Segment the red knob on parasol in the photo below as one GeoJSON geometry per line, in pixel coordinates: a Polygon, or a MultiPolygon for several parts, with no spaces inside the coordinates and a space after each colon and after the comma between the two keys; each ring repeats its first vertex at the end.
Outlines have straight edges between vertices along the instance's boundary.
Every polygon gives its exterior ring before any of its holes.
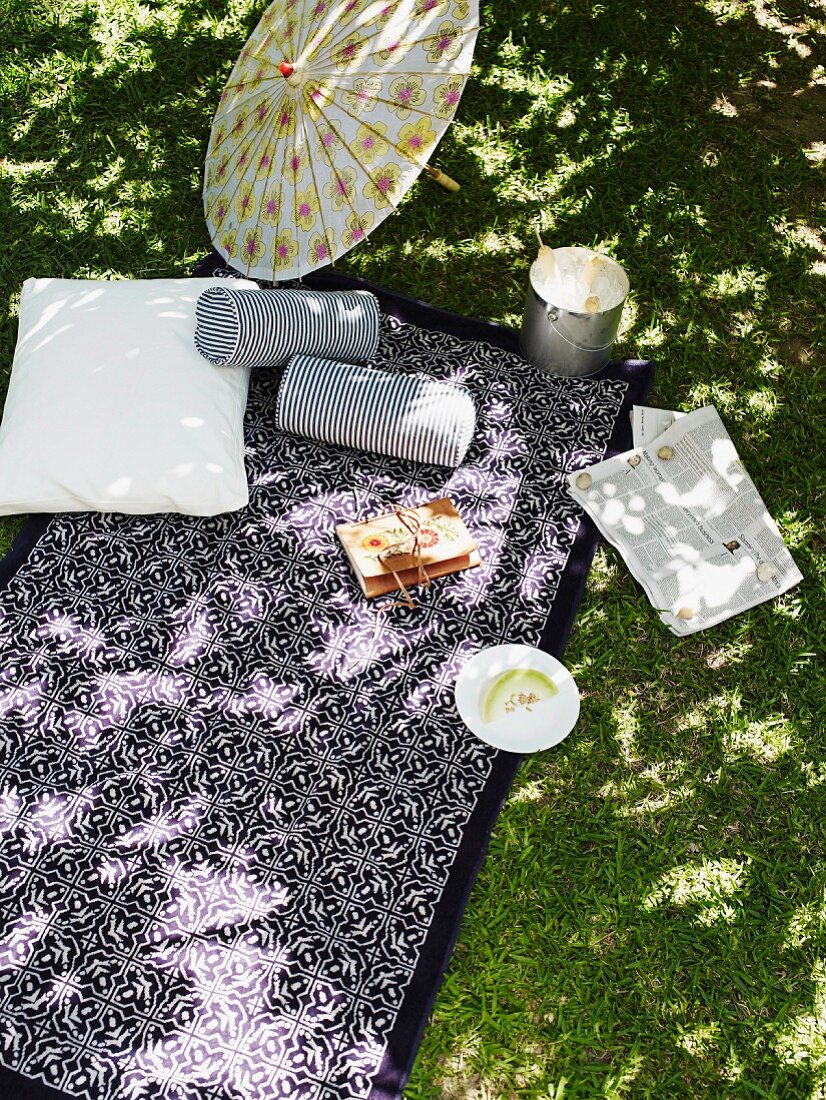
{"type": "Polygon", "coordinates": [[[286,61],[282,61],[279,65],[279,70],[284,78],[289,78],[293,74],[294,70],[294,66],[286,61]]]}

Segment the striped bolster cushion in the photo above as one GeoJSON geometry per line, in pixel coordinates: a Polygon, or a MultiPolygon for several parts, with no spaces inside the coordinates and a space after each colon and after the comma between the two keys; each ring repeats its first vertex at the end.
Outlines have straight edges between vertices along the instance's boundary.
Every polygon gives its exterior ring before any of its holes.
{"type": "Polygon", "coordinates": [[[316,357],[297,355],[291,361],[281,380],[276,405],[276,424],[279,429],[315,440],[436,465],[457,466],[462,462],[475,429],[475,406],[469,393],[460,386],[419,376],[397,375],[368,367],[330,361],[316,357]]]}
{"type": "Polygon", "coordinates": [[[250,367],[277,366],[287,363],[293,355],[300,353],[335,357],[358,361],[369,359],[375,352],[379,337],[379,311],[377,299],[369,291],[243,290],[222,285],[209,288],[200,295],[196,305],[195,345],[200,353],[215,365],[250,367]]]}

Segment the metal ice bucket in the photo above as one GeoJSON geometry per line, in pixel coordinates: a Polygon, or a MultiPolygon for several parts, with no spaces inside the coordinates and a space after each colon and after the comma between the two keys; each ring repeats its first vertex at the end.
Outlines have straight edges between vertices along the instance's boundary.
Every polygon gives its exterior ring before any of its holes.
{"type": "MultiPolygon", "coordinates": [[[[623,287],[622,299],[607,310],[593,313],[571,311],[547,300],[538,288],[543,285],[535,277],[535,264],[532,268],[519,340],[522,352],[526,359],[541,369],[553,375],[566,377],[587,376],[600,370],[610,359],[612,347],[619,329],[624,304],[630,288],[628,277],[622,268],[612,260],[605,258],[623,287]]],[[[559,248],[554,250],[556,256],[582,252],[592,257],[590,250],[575,248],[559,248]]]]}

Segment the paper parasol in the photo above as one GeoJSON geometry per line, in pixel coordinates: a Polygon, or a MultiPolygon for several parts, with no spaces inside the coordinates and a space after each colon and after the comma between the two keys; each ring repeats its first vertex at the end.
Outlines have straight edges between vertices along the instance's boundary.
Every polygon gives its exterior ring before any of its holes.
{"type": "Polygon", "coordinates": [[[423,169],[428,168],[428,157],[452,120],[469,73],[478,27],[478,0],[277,0],[266,11],[232,70],[213,123],[206,161],[204,200],[207,224],[215,246],[233,267],[253,277],[277,280],[293,279],[332,262],[360,242],[392,211],[423,169]]]}

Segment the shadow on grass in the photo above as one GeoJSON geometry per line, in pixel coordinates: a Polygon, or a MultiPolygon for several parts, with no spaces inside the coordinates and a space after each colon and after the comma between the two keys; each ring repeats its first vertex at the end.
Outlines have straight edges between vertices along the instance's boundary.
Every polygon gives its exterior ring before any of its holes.
{"type": "MultiPolygon", "coordinates": [[[[408,1096],[548,1096],[564,1077],[564,1096],[810,1096],[821,1082],[823,989],[816,969],[823,923],[823,700],[811,655],[824,649],[816,590],[822,548],[812,496],[823,460],[815,437],[825,249],[817,219],[823,196],[822,10],[804,3],[788,18],[779,8],[728,1],[573,5],[532,1],[523,5],[484,4],[474,75],[438,159],[464,186],[452,197],[424,181],[342,268],[460,312],[518,321],[537,220],[553,244],[607,242],[634,285],[619,354],[656,357],[661,367],[653,402],[669,407],[716,404],[807,579],[798,591],[706,634],[677,642],[658,622],[613,551],[603,554],[566,657],[586,693],[575,736],[552,754],[526,762],[500,824],[408,1096]]],[[[107,24],[92,6],[72,8],[71,17],[17,0],[4,8],[0,111],[0,219],[7,234],[0,269],[7,304],[0,326],[5,381],[13,349],[15,294],[28,275],[181,275],[208,244],[200,201],[202,157],[221,85],[260,10],[207,0],[171,0],[122,9],[122,24],[107,24]]]]}
{"type": "MultiPolygon", "coordinates": [[[[152,277],[184,274],[209,244],[201,206],[202,167],[212,114],[229,71],[257,16],[237,5],[234,23],[226,18],[226,5],[212,0],[174,0],[112,10],[111,20],[91,5],[28,4],[18,0],[0,4],[0,219],[8,242],[0,260],[3,307],[0,313],[0,400],[5,395],[16,335],[16,305],[23,280],[29,277],[152,277]]],[[[19,527],[19,520],[0,519],[0,542],[6,548],[19,527]]]]}
{"type": "Polygon", "coordinates": [[[634,583],[603,557],[597,568],[598,594],[587,602],[565,658],[584,690],[582,715],[573,736],[554,751],[526,760],[497,829],[433,1025],[426,1034],[419,1073],[408,1096],[741,1096],[816,1097],[822,1084],[822,1020],[825,981],[820,962],[826,894],[822,687],[815,674],[815,654],[799,645],[805,627],[790,623],[789,608],[774,604],[704,635],[678,642],[659,627],[634,583]]]}
{"type": "Polygon", "coordinates": [[[74,17],[54,21],[21,3],[13,5],[15,16],[3,36],[17,46],[4,50],[4,100],[0,114],[3,182],[0,216],[15,234],[14,245],[3,258],[4,285],[13,292],[28,274],[74,276],[95,272],[132,276],[183,274],[185,261],[209,244],[201,208],[201,170],[212,114],[224,81],[255,17],[219,35],[224,5],[209,0],[173,1],[130,11],[132,22],[124,28],[95,14],[91,7],[77,8],[74,17]]]}

